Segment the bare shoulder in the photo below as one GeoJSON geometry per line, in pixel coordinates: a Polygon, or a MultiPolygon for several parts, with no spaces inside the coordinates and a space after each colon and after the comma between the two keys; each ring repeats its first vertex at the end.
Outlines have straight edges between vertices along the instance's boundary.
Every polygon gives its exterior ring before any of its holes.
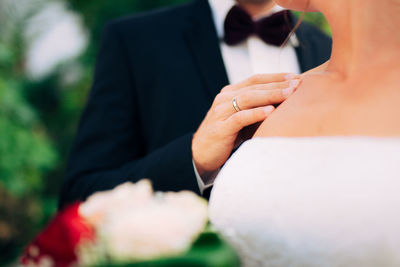
{"type": "Polygon", "coordinates": [[[400,88],[398,78],[390,75],[377,81],[372,74],[371,77],[364,77],[351,81],[342,82],[334,80],[311,77],[306,79],[296,92],[276,109],[260,126],[256,132],[254,137],[287,136],[285,137],[350,135],[395,136],[400,136],[400,88]]]}
{"type": "Polygon", "coordinates": [[[263,122],[255,133],[255,137],[278,136],[305,136],[316,135],[320,132],[316,128],[320,127],[320,123],[318,121],[321,117],[316,115],[322,115],[327,109],[327,105],[324,101],[330,93],[328,88],[324,87],[322,82],[318,79],[311,78],[307,78],[303,80],[301,85],[294,94],[283,103],[263,122]]]}

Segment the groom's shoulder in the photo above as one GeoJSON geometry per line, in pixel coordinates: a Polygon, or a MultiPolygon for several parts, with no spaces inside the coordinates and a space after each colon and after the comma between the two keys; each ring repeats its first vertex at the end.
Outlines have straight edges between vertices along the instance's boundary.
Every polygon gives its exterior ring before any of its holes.
{"type": "Polygon", "coordinates": [[[191,1],[186,3],[169,6],[150,11],[130,15],[112,20],[106,24],[105,28],[117,30],[124,35],[142,34],[151,33],[151,34],[158,33],[165,33],[171,31],[177,30],[183,27],[184,23],[193,11],[195,2],[191,1]]]}

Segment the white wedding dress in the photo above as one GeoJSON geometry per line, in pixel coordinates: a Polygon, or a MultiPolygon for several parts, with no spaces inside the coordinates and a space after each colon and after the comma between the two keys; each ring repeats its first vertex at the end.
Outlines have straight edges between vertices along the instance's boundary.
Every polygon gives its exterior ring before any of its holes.
{"type": "Polygon", "coordinates": [[[319,138],[260,138],[247,141],[230,159],[222,169],[215,182],[210,199],[209,212],[211,222],[237,250],[244,266],[400,266],[400,139],[356,137],[323,137],[319,138]]]}

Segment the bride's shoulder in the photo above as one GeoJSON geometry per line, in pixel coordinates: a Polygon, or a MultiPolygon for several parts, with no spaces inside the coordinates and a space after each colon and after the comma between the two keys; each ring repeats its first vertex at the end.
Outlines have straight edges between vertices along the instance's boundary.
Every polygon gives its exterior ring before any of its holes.
{"type": "Polygon", "coordinates": [[[263,122],[255,133],[255,137],[285,136],[290,137],[301,136],[361,135],[384,136],[400,136],[400,120],[398,116],[400,112],[400,92],[398,75],[395,70],[383,73],[366,73],[362,76],[350,80],[339,77],[322,75],[307,75],[303,80],[301,85],[295,93],[283,103],[263,122]]]}
{"type": "Polygon", "coordinates": [[[318,135],[319,131],[315,128],[320,124],[316,115],[321,116],[324,110],[327,110],[328,104],[332,102],[336,97],[334,95],[335,90],[330,89],[337,84],[333,82],[328,82],[322,77],[315,75],[307,75],[302,80],[301,85],[297,88],[296,92],[284,102],[280,104],[276,110],[263,122],[255,133],[255,137],[286,136],[286,137],[299,136],[311,136],[318,135]]]}

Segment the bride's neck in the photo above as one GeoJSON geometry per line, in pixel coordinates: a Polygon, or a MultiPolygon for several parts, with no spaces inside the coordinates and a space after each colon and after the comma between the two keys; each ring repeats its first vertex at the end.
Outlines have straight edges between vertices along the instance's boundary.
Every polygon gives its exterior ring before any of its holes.
{"type": "Polygon", "coordinates": [[[400,0],[386,0],[382,1],[372,0],[348,0],[343,2],[339,10],[329,7],[329,12],[324,12],[332,28],[333,40],[333,48],[331,60],[327,70],[339,74],[345,78],[372,68],[382,69],[386,67],[399,65],[400,59],[400,34],[398,30],[400,23],[400,18],[398,15],[400,11],[400,0]]]}

